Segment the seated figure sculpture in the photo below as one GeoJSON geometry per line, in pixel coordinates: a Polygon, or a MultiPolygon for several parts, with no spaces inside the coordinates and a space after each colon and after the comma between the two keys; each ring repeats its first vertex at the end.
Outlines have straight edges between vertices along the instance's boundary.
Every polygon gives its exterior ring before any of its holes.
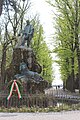
{"type": "Polygon", "coordinates": [[[32,79],[36,82],[39,83],[39,82],[44,80],[43,79],[37,72],[30,71],[27,66],[27,65],[23,60],[20,64],[20,69],[19,67],[21,74],[18,74],[13,77],[17,79],[25,78],[26,81],[27,77],[29,81],[30,77],[32,79]]]}
{"type": "Polygon", "coordinates": [[[27,47],[30,47],[31,43],[31,39],[33,38],[34,30],[33,26],[30,24],[29,20],[27,20],[26,23],[27,23],[23,30],[20,31],[18,35],[19,36],[21,36],[21,40],[22,38],[20,45],[20,46],[24,46],[26,41],[27,41],[27,47]]]}

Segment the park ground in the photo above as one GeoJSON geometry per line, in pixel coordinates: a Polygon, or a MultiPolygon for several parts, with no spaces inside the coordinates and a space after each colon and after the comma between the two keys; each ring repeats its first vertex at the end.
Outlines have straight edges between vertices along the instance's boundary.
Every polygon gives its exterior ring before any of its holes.
{"type": "Polygon", "coordinates": [[[61,112],[57,112],[43,113],[0,113],[0,120],[79,120],[80,118],[80,111],[66,111],[68,112],[63,111],[61,112]]]}

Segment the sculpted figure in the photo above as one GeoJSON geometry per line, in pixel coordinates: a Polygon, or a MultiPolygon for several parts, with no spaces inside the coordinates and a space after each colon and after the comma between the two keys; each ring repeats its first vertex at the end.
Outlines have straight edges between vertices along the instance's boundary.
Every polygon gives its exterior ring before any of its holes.
{"type": "Polygon", "coordinates": [[[26,41],[27,41],[27,47],[30,47],[31,41],[32,38],[34,33],[34,29],[32,25],[30,23],[28,19],[26,22],[26,25],[23,30],[20,31],[19,36],[22,36],[21,40],[22,38],[21,45],[22,46],[24,46],[26,41]]]}
{"type": "Polygon", "coordinates": [[[43,78],[40,76],[39,75],[37,72],[30,71],[27,66],[27,65],[23,60],[20,64],[20,69],[19,67],[21,74],[18,74],[13,77],[18,78],[24,78],[22,77],[28,78],[28,77],[33,79],[37,82],[43,81],[43,78]]]}

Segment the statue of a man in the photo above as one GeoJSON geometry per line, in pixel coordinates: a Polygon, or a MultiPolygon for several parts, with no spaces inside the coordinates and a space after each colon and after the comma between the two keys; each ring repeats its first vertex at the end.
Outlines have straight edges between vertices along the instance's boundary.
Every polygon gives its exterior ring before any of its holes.
{"type": "Polygon", "coordinates": [[[31,43],[31,39],[32,39],[34,33],[34,29],[32,25],[30,23],[28,19],[26,22],[27,23],[23,30],[19,33],[19,37],[20,36],[22,32],[22,39],[21,46],[24,46],[26,41],[27,41],[27,47],[29,47],[31,43]]]}

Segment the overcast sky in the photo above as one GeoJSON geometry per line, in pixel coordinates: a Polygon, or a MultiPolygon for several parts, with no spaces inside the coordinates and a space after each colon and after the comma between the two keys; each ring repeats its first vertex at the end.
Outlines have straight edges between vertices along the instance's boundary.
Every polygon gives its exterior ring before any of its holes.
{"type": "Polygon", "coordinates": [[[40,19],[42,26],[43,24],[44,33],[45,31],[46,41],[47,42],[51,43],[49,42],[51,41],[47,41],[49,39],[50,40],[49,37],[51,37],[52,33],[54,33],[54,29],[52,29],[53,27],[53,22],[52,24],[53,20],[53,17],[51,9],[52,9],[49,4],[44,1],[46,0],[31,0],[32,4],[31,10],[33,15],[34,13],[34,16],[37,12],[40,16],[40,19]]]}

